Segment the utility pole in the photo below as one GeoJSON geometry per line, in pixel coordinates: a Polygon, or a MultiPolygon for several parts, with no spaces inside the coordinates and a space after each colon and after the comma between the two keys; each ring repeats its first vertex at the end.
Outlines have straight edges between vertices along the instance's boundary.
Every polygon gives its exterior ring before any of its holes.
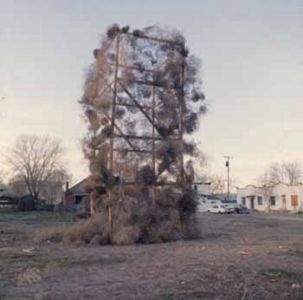
{"type": "Polygon", "coordinates": [[[224,156],[224,157],[226,160],[225,165],[227,168],[227,201],[229,201],[230,195],[230,160],[232,157],[228,155],[224,156]]]}

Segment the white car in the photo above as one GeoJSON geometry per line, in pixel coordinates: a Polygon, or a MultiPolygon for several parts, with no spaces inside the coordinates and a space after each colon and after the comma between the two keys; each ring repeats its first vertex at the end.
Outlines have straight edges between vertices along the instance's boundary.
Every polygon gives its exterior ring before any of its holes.
{"type": "Polygon", "coordinates": [[[233,211],[233,209],[228,207],[227,205],[221,204],[215,204],[217,205],[213,205],[208,211],[214,213],[232,213],[233,211]]]}

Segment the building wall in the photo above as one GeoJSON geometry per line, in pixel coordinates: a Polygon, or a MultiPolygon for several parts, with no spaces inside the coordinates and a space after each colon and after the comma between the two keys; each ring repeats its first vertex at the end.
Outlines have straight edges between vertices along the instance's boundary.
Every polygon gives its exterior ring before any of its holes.
{"type": "Polygon", "coordinates": [[[275,186],[273,190],[273,194],[276,198],[276,204],[277,208],[275,209],[281,209],[294,211],[303,209],[303,187],[302,185],[290,186],[282,184],[278,184],[280,185],[275,186]]]}
{"type": "Polygon", "coordinates": [[[194,183],[193,185],[193,189],[196,190],[199,195],[204,195],[202,196],[211,195],[211,184],[209,183],[194,183]]]}
{"type": "MultiPolygon", "coordinates": [[[[277,211],[303,211],[303,185],[301,184],[295,186],[291,186],[286,184],[281,183],[272,187],[268,192],[270,199],[271,204],[269,205],[270,210],[277,211]]],[[[237,194],[237,204],[244,204],[250,209],[254,208],[255,210],[266,211],[267,206],[263,189],[255,186],[249,185],[244,188],[239,188],[237,194]],[[259,203],[258,198],[262,197],[262,204],[259,203]],[[253,200],[254,207],[252,205],[251,197],[254,197],[254,202],[253,200]]]]}

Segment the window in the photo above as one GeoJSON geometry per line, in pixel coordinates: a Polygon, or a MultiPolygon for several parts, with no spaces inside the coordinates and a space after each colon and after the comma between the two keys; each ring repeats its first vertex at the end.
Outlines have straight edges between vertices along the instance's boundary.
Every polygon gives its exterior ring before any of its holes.
{"type": "Polygon", "coordinates": [[[257,201],[258,205],[262,205],[263,204],[263,200],[262,196],[258,196],[257,199],[257,201]]]}
{"type": "Polygon", "coordinates": [[[271,206],[275,206],[276,204],[276,197],[274,196],[270,196],[270,204],[271,206]]]}
{"type": "Polygon", "coordinates": [[[244,197],[242,197],[242,205],[246,205],[246,198],[244,197]]]}

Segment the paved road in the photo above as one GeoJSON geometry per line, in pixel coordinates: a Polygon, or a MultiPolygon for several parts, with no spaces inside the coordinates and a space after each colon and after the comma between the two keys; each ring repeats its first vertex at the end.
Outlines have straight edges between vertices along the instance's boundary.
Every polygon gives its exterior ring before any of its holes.
{"type": "MultiPolygon", "coordinates": [[[[299,221],[303,222],[303,214],[299,215],[295,215],[284,213],[251,213],[248,215],[242,215],[234,214],[226,215],[228,214],[222,215],[221,214],[221,218],[223,216],[230,217],[243,216],[250,219],[264,219],[269,220],[267,219],[286,221],[299,221]]],[[[214,216],[216,215],[208,212],[201,212],[197,214],[202,217],[208,215],[209,217],[214,216]]]]}
{"type": "Polygon", "coordinates": [[[256,214],[251,214],[253,215],[257,218],[264,219],[268,219],[279,220],[284,221],[282,220],[289,221],[299,221],[303,222],[303,215],[299,215],[283,214],[272,214],[258,213],[254,213],[256,214]]]}

